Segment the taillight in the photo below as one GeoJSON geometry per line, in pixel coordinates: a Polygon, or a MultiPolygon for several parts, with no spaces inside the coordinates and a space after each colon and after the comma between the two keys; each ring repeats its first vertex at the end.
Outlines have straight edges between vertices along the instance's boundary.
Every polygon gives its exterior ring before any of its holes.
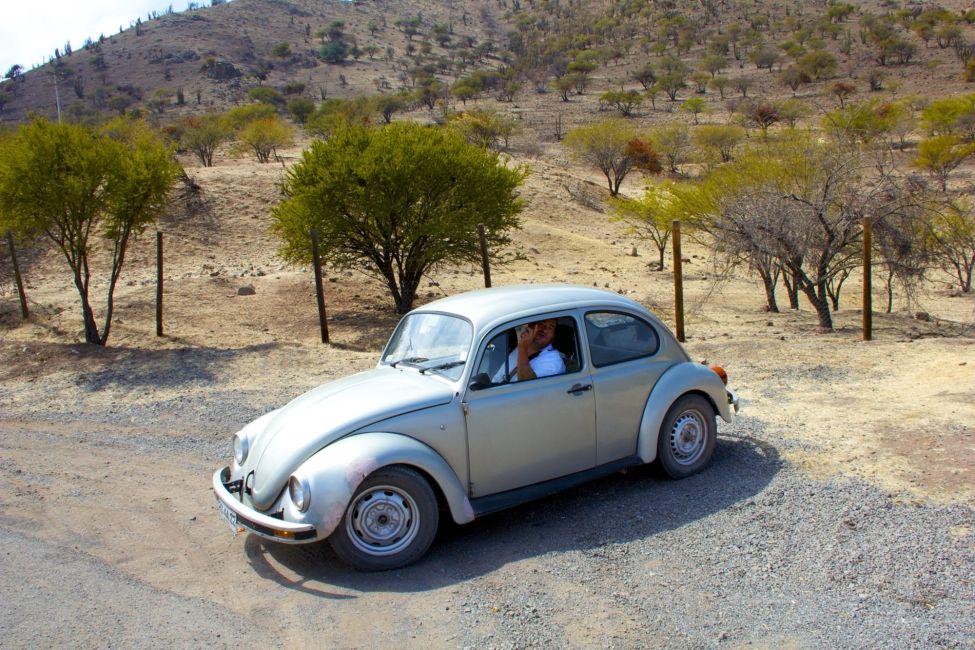
{"type": "Polygon", "coordinates": [[[715,365],[711,365],[710,369],[717,374],[722,381],[724,385],[727,385],[728,379],[726,371],[722,367],[715,365]]]}

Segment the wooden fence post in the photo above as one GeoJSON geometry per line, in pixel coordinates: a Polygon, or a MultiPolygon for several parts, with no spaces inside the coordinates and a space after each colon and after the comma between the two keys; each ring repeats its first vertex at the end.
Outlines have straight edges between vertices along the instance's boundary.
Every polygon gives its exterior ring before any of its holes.
{"type": "Polygon", "coordinates": [[[164,334],[163,327],[163,304],[164,282],[163,259],[163,235],[161,231],[156,231],[156,251],[157,273],[156,302],[156,336],[161,338],[164,334]]]}
{"type": "Polygon", "coordinates": [[[863,217],[863,296],[862,300],[863,336],[864,341],[872,341],[872,225],[870,217],[863,217]]]}
{"type": "Polygon", "coordinates": [[[312,249],[316,288],[316,294],[320,324],[321,336],[322,343],[328,344],[330,340],[328,329],[323,287],[322,274],[319,244],[317,229],[312,228],[311,233],[312,249]]]}
{"type": "Polygon", "coordinates": [[[672,248],[674,261],[673,266],[674,270],[675,310],[676,338],[681,342],[685,342],[684,315],[682,275],[682,260],[680,230],[680,221],[675,219],[672,223],[672,248]]]}
{"type": "Polygon", "coordinates": [[[22,316],[25,320],[29,318],[29,313],[26,296],[20,271],[16,255],[14,241],[12,232],[8,230],[6,234],[11,256],[13,271],[20,301],[22,316]]]}
{"type": "Polygon", "coordinates": [[[489,288],[492,286],[488,253],[486,238],[485,227],[483,223],[479,223],[477,227],[479,235],[483,272],[485,287],[489,288]]]}

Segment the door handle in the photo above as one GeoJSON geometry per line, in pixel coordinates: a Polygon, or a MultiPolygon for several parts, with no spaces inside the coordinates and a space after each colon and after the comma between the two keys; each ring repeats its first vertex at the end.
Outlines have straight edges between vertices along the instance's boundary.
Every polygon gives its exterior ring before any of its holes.
{"type": "Polygon", "coordinates": [[[569,394],[580,394],[584,392],[589,391],[593,388],[591,384],[575,384],[566,392],[569,394]]]}

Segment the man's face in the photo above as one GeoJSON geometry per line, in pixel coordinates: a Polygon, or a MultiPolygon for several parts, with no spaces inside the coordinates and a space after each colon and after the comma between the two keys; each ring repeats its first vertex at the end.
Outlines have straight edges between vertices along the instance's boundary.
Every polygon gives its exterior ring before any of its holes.
{"type": "Polygon", "coordinates": [[[557,324],[555,318],[536,322],[534,341],[539,348],[543,348],[550,344],[554,339],[557,324]]]}

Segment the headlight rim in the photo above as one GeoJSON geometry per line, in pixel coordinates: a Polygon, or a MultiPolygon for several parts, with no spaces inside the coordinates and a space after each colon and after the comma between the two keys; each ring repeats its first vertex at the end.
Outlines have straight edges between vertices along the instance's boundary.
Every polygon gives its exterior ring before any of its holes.
{"type": "Polygon", "coordinates": [[[242,465],[246,461],[249,454],[249,438],[241,432],[239,432],[234,436],[233,443],[233,454],[235,462],[239,465],[242,465]]]}
{"type": "Polygon", "coordinates": [[[309,509],[311,498],[311,494],[307,482],[296,475],[289,476],[288,487],[289,497],[299,512],[305,512],[309,509]]]}

